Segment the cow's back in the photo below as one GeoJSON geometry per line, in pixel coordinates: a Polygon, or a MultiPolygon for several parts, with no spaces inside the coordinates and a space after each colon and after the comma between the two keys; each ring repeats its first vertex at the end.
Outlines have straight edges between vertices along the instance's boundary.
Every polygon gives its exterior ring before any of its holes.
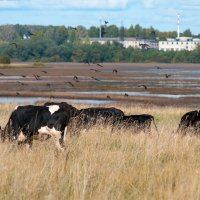
{"type": "Polygon", "coordinates": [[[185,133],[189,131],[187,130],[189,130],[194,133],[195,133],[199,132],[200,128],[200,111],[198,110],[194,110],[196,111],[191,111],[184,114],[181,118],[177,131],[178,133],[187,134],[185,133]]]}

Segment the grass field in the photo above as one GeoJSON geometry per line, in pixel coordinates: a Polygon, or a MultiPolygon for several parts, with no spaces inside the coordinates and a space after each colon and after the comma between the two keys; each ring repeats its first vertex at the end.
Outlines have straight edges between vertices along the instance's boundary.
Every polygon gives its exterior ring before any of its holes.
{"type": "MultiPolygon", "coordinates": [[[[30,151],[25,148],[19,149],[12,145],[0,143],[0,199],[77,199],[84,200],[93,199],[113,199],[111,200],[131,199],[200,199],[200,139],[194,136],[190,136],[182,137],[173,133],[177,128],[180,119],[183,114],[190,110],[186,108],[162,107],[153,107],[129,105],[118,105],[112,105],[123,110],[127,114],[145,113],[154,115],[160,134],[158,135],[152,126],[152,135],[139,134],[135,134],[129,130],[118,130],[111,134],[111,127],[94,126],[87,133],[83,133],[78,137],[68,137],[66,143],[66,151],[62,153],[56,151],[55,147],[52,141],[40,142],[34,141],[33,150],[30,151]]],[[[3,127],[15,105],[6,104],[0,106],[1,117],[0,122],[3,127]]],[[[86,107],[86,105],[74,105],[80,108],[86,107]]]]}

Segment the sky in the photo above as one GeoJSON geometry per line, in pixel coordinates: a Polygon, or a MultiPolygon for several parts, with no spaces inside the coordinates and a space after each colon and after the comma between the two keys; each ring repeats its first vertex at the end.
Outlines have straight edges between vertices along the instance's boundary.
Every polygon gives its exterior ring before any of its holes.
{"type": "Polygon", "coordinates": [[[105,19],[111,25],[115,24],[119,27],[122,25],[128,28],[132,25],[138,24],[146,28],[152,26],[160,31],[177,31],[177,14],[180,14],[180,33],[187,29],[191,30],[194,35],[200,33],[200,0],[0,0],[0,25],[11,24],[47,25],[54,25],[74,26],[82,25],[88,28],[92,26],[100,26],[100,21],[103,23],[105,19]]]}

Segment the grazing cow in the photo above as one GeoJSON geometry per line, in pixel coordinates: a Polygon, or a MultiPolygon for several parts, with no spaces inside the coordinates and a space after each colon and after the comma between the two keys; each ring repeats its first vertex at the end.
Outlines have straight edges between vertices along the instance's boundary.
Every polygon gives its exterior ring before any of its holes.
{"type": "Polygon", "coordinates": [[[23,106],[19,106],[12,112],[8,122],[2,134],[1,133],[1,138],[3,142],[7,140],[11,141],[15,141],[19,144],[27,143],[31,148],[33,139],[36,137],[40,138],[40,136],[45,135],[52,137],[58,149],[63,149],[65,137],[67,132],[68,125],[70,118],[74,116],[77,111],[77,109],[70,105],[66,103],[62,102],[55,105],[54,103],[47,103],[46,106],[35,106],[31,105],[23,106]]]}
{"type": "Polygon", "coordinates": [[[81,126],[85,128],[89,128],[92,125],[94,125],[98,123],[98,122],[102,122],[104,124],[110,123],[112,124],[119,118],[123,116],[124,116],[124,112],[119,109],[113,107],[109,108],[99,107],[91,107],[93,108],[88,108],[79,110],[76,115],[76,117],[72,118],[70,124],[73,125],[71,124],[75,125],[76,128],[80,128],[81,126]]]}
{"type": "Polygon", "coordinates": [[[194,111],[191,111],[184,114],[181,119],[177,130],[178,133],[182,133],[184,136],[187,132],[188,133],[200,134],[200,111],[198,110],[194,111]]]}
{"type": "Polygon", "coordinates": [[[134,115],[124,116],[119,119],[113,124],[114,126],[121,127],[122,126],[126,128],[130,128],[137,132],[138,132],[142,131],[146,133],[150,133],[151,131],[151,123],[152,121],[155,127],[157,132],[158,132],[157,127],[155,123],[154,118],[152,115],[144,114],[140,114],[142,115],[134,115]]]}

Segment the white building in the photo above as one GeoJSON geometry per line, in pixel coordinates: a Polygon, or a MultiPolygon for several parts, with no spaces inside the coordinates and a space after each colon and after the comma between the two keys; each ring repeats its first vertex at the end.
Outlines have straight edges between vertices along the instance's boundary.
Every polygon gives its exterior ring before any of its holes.
{"type": "Polygon", "coordinates": [[[159,50],[168,51],[177,51],[186,50],[191,51],[198,47],[200,44],[200,40],[199,38],[185,37],[178,37],[180,38],[172,39],[174,38],[169,38],[165,41],[159,41],[159,50]]]}
{"type": "Polygon", "coordinates": [[[104,44],[108,42],[113,43],[114,41],[117,42],[121,43],[123,46],[123,47],[127,48],[130,47],[142,49],[142,48],[147,49],[151,48],[152,49],[158,49],[158,42],[155,40],[146,39],[140,38],[142,39],[134,38],[125,38],[122,40],[119,39],[121,38],[89,38],[90,43],[97,42],[101,43],[99,44],[104,44]]]}

